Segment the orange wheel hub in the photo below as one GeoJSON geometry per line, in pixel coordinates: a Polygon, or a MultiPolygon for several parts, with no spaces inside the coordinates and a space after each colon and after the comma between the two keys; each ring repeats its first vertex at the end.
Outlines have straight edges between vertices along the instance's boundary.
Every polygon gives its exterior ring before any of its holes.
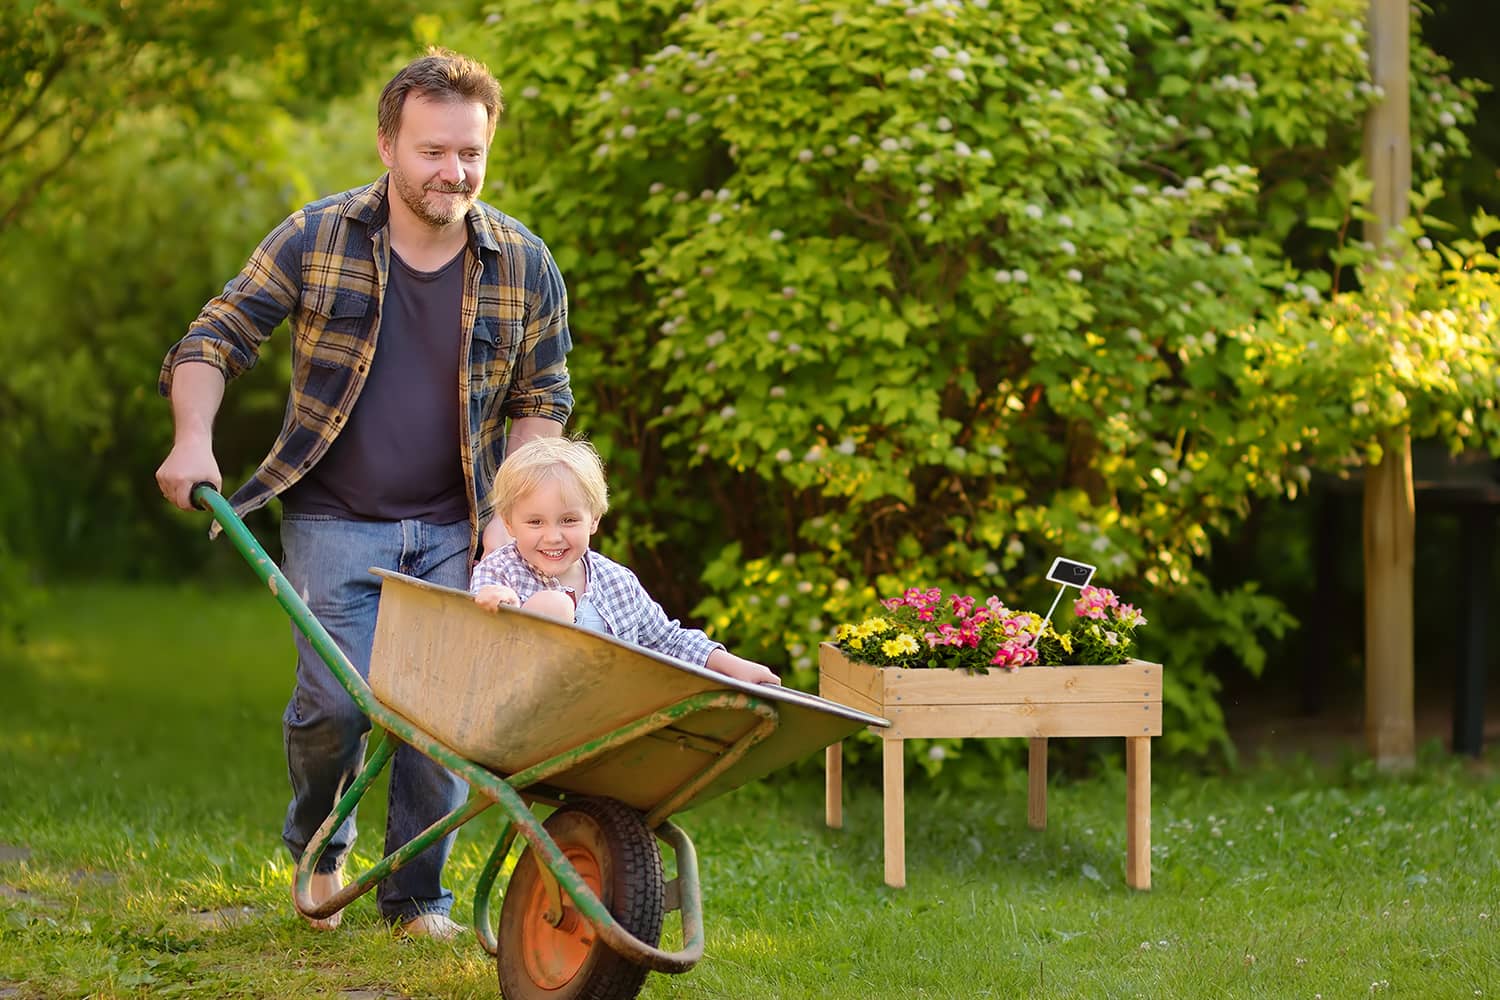
{"type": "MultiPolygon", "coordinates": [[[[565,891],[562,895],[563,915],[556,928],[547,922],[548,898],[544,881],[539,879],[532,884],[524,905],[521,933],[522,957],[528,976],[536,985],[549,990],[560,989],[568,984],[583,967],[597,939],[595,929],[574,907],[565,891]]],[[[598,861],[590,851],[579,846],[559,845],[585,883],[602,898],[602,880],[598,861]]]]}

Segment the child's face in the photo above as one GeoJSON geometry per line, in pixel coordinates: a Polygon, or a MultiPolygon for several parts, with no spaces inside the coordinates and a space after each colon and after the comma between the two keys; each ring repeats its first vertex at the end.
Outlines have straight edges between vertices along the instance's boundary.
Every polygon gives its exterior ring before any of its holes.
{"type": "Polygon", "coordinates": [[[590,536],[597,530],[599,521],[570,487],[572,483],[566,478],[549,478],[533,491],[518,500],[505,521],[523,559],[536,570],[546,576],[562,578],[576,567],[587,549],[590,536]]]}

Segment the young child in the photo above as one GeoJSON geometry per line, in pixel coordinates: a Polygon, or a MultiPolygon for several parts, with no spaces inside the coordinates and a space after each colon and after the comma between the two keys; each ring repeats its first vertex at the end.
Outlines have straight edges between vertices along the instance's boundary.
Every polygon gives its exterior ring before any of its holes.
{"type": "Polygon", "coordinates": [[[514,540],[486,555],[473,570],[470,589],[477,604],[493,612],[502,604],[541,613],[753,683],[780,684],[778,676],[763,665],[738,657],[697,629],[685,628],[668,616],[629,569],[589,549],[589,542],[609,504],[602,460],[587,441],[548,437],[530,440],[503,461],[493,486],[493,505],[514,540]]]}

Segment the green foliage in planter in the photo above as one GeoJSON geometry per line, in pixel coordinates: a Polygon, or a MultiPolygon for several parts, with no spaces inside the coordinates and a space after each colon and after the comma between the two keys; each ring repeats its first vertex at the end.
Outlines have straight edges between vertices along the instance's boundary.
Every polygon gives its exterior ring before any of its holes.
{"type": "MultiPolygon", "coordinates": [[[[1401,400],[1387,390],[1389,358],[1367,349],[1290,355],[1348,303],[1333,269],[1371,255],[1345,239],[1362,194],[1352,182],[1364,112],[1380,96],[1368,78],[1363,0],[1313,2],[1130,0],[881,3],[774,0],[625,4],[510,0],[492,8],[487,53],[513,100],[495,149],[495,172],[521,185],[504,200],[550,241],[573,289],[579,421],[610,459],[621,503],[608,541],[638,564],[700,567],[711,594],[696,610],[738,650],[790,668],[789,681],[812,684],[815,642],[886,594],[916,583],[1036,604],[1050,557],[1061,552],[1099,564],[1099,582],[1136,594],[1175,625],[1140,654],[1167,662],[1167,728],[1178,750],[1205,753],[1224,738],[1206,658],[1223,647],[1254,671],[1291,616],[1253,588],[1214,594],[1202,570],[1215,536],[1233,530],[1257,495],[1297,495],[1311,470],[1374,454],[1380,432],[1421,412],[1457,438],[1489,442],[1492,410],[1456,376],[1448,340],[1422,330],[1401,400]],[[1366,422],[1306,391],[1331,384],[1372,408],[1366,422]]],[[[1414,40],[1414,128],[1420,174],[1462,154],[1473,98],[1414,40]]],[[[1479,276],[1391,259],[1393,284],[1372,283],[1358,294],[1377,330],[1420,298],[1436,312],[1479,276]]]]}

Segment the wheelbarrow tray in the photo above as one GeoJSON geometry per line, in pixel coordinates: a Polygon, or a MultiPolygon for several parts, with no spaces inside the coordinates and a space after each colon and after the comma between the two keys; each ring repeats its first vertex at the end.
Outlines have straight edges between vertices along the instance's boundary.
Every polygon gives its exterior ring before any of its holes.
{"type": "MultiPolygon", "coordinates": [[[[368,681],[375,696],[384,705],[469,759],[505,776],[553,759],[700,694],[721,691],[749,694],[773,704],[780,723],[740,759],[695,792],[689,805],[696,805],[778,769],[869,726],[885,726],[887,721],[831,701],[780,686],[752,684],[576,626],[517,609],[483,610],[465,593],[390,571],[374,570],[383,581],[368,681]]],[[[646,813],[711,765],[757,721],[745,712],[728,708],[696,712],[546,778],[547,786],[571,793],[610,796],[646,813]]]]}

